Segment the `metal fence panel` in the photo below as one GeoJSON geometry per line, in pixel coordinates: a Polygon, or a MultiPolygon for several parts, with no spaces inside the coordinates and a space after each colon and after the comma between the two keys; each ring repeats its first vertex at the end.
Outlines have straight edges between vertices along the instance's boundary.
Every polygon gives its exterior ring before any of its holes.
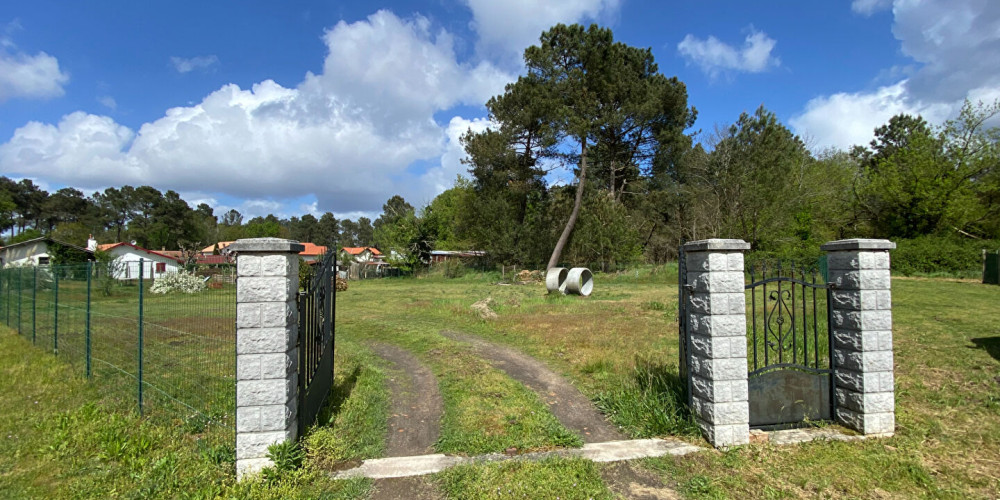
{"type": "Polygon", "coordinates": [[[179,422],[191,431],[232,446],[235,426],[235,284],[225,283],[190,294],[181,292],[151,293],[155,262],[142,262],[133,266],[134,279],[120,279],[97,263],[71,265],[10,268],[0,270],[0,322],[40,348],[72,366],[74,372],[92,379],[107,404],[140,410],[146,416],[179,422]]]}

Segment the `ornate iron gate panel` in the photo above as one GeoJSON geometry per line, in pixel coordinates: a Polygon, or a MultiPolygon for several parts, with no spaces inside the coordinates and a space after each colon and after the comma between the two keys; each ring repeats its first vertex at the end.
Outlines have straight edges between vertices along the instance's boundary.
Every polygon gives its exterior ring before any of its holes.
{"type": "Polygon", "coordinates": [[[793,265],[785,269],[779,264],[769,267],[765,263],[749,267],[749,283],[745,287],[749,294],[747,304],[751,310],[747,332],[748,382],[751,427],[785,426],[814,421],[830,421],[834,416],[832,343],[829,307],[830,287],[821,282],[818,269],[796,269],[793,265]]]}
{"type": "Polygon", "coordinates": [[[298,339],[299,369],[299,398],[298,417],[300,434],[314,422],[332,386],[333,374],[334,323],[336,291],[335,283],[336,269],[336,252],[332,250],[316,264],[317,269],[307,289],[299,292],[298,301],[299,320],[298,339]]]}
{"type": "Polygon", "coordinates": [[[692,404],[692,379],[690,375],[690,341],[688,329],[688,308],[690,287],[687,283],[687,268],[686,255],[683,239],[678,249],[678,317],[679,347],[679,375],[684,384],[686,400],[690,408],[692,404]]]}

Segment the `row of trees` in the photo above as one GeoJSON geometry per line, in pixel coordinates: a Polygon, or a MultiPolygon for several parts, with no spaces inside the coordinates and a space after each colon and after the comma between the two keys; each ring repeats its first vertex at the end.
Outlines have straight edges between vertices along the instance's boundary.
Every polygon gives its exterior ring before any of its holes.
{"type": "Polygon", "coordinates": [[[378,247],[399,265],[410,267],[426,262],[430,250],[485,250],[493,262],[535,267],[569,264],[602,267],[638,261],[661,262],[674,258],[681,241],[714,237],[743,238],[759,251],[786,254],[815,252],[821,242],[846,237],[1000,239],[1000,129],[989,126],[1000,111],[1000,105],[966,104],[956,118],[938,126],[917,116],[897,115],[875,131],[875,138],[869,145],[815,154],[765,107],[740,115],[732,125],[706,133],[690,132],[698,112],[688,104],[685,84],[660,73],[650,51],[615,42],[610,29],[559,25],[542,34],[539,44],[525,50],[526,74],[485,104],[494,127],[462,136],[469,173],[419,211],[399,196],[390,197],[377,219],[339,220],[331,213],[280,219],[272,215],[245,220],[235,209],[216,217],[205,203],[192,209],[172,191],[161,193],[150,186],[111,188],[88,197],[69,187],[49,195],[26,180],[0,179],[0,228],[21,235],[32,230],[80,243],[90,231],[115,241],[134,240],[146,247],[184,248],[244,237],[279,236],[326,245],[378,247]]]}
{"type": "Polygon", "coordinates": [[[7,244],[47,235],[64,242],[84,246],[89,235],[93,234],[101,242],[135,241],[137,245],[151,249],[192,250],[203,248],[217,242],[252,237],[283,237],[329,246],[369,246],[374,244],[375,229],[370,219],[361,216],[358,220],[338,220],[330,211],[318,217],[311,214],[283,219],[271,215],[244,220],[244,216],[235,209],[216,216],[213,207],[202,203],[193,208],[172,190],[162,192],[150,186],[130,186],[114,187],[86,196],[75,188],[67,187],[50,194],[27,179],[17,181],[0,176],[0,232],[8,233],[7,244]]]}

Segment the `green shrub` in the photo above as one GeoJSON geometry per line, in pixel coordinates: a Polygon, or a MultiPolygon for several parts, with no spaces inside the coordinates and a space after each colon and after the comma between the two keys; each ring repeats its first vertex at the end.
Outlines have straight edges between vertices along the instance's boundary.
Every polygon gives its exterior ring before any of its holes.
{"type": "Polygon", "coordinates": [[[155,280],[150,290],[154,294],[164,294],[174,292],[194,293],[205,289],[207,287],[201,278],[182,270],[175,273],[165,273],[155,280]]]}
{"type": "Polygon", "coordinates": [[[1000,241],[936,236],[924,236],[916,238],[896,241],[897,249],[891,252],[891,263],[893,274],[908,275],[940,275],[966,277],[979,277],[982,271],[982,249],[1000,249],[1000,241]]]}

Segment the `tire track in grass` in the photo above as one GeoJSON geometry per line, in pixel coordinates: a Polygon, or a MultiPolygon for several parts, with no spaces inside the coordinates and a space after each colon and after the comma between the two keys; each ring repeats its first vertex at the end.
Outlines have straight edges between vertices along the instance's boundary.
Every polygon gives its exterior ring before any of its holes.
{"type": "Polygon", "coordinates": [[[433,452],[433,446],[440,434],[440,424],[443,413],[443,404],[436,378],[431,371],[412,354],[404,349],[392,345],[378,343],[371,346],[377,355],[392,364],[397,373],[389,377],[389,385],[392,396],[387,439],[387,457],[394,457],[421,455],[433,452]]]}
{"type": "Polygon", "coordinates": [[[351,326],[351,335],[360,340],[396,345],[413,353],[437,376],[445,410],[441,423],[441,434],[434,447],[437,452],[462,455],[501,452],[513,448],[519,451],[535,451],[554,447],[579,446],[583,444],[578,435],[561,425],[538,395],[479,356],[467,345],[442,337],[436,321],[423,321],[419,318],[405,317],[405,324],[398,323],[401,317],[397,316],[355,320],[351,326]]]}
{"type": "MultiPolygon", "coordinates": [[[[377,355],[391,364],[395,372],[388,377],[389,388],[392,395],[385,454],[389,457],[403,457],[431,453],[440,433],[443,403],[436,379],[432,372],[407,350],[389,344],[375,343],[370,346],[377,355]]],[[[421,477],[408,477],[376,480],[372,500],[410,499],[415,500],[429,500],[443,497],[434,484],[421,477]]]]}
{"type": "Polygon", "coordinates": [[[622,440],[626,438],[615,426],[608,422],[592,402],[567,380],[550,369],[541,361],[511,348],[491,343],[480,338],[451,331],[441,331],[442,335],[450,339],[470,344],[479,355],[486,359],[496,368],[503,371],[535,392],[546,404],[562,425],[576,433],[587,443],[622,440]]]}
{"type": "MultiPolygon", "coordinates": [[[[476,352],[495,366],[537,393],[564,426],[580,435],[584,442],[591,443],[626,439],[624,435],[612,424],[608,422],[592,402],[567,380],[550,369],[541,361],[511,348],[495,344],[480,338],[451,331],[441,331],[442,335],[450,339],[470,344],[476,352]]],[[[658,500],[680,498],[675,491],[662,483],[656,476],[627,461],[600,468],[600,475],[606,485],[615,493],[625,498],[658,500]]]]}

